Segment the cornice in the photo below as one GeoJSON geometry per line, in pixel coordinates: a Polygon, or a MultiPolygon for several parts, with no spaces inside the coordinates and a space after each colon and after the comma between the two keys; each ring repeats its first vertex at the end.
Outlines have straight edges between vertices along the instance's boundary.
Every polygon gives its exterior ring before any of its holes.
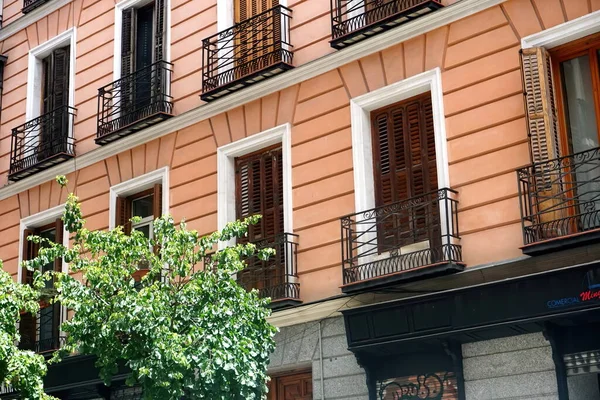
{"type": "Polygon", "coordinates": [[[74,0],[52,0],[45,4],[20,17],[14,21],[4,26],[0,30],[0,42],[15,34],[48,15],[55,11],[72,2],[74,0]]]}
{"type": "MultiPolygon", "coordinates": [[[[336,68],[438,28],[504,2],[508,0],[463,0],[454,4],[371,38],[355,44],[349,48],[330,54],[257,84],[210,103],[205,104],[132,135],[91,151],[64,163],[58,165],[17,182],[8,184],[0,189],[0,200],[7,198],[52,179],[58,175],[63,175],[88,166],[117,154],[207,119],[236,107],[250,102],[317,76],[336,68]]],[[[29,21],[22,26],[33,22],[50,12],[44,5],[33,12],[38,19],[29,18],[30,13],[0,31],[0,41],[5,30],[23,20],[29,21]]],[[[68,0],[55,0],[51,3],[66,4],[68,0]]]]}

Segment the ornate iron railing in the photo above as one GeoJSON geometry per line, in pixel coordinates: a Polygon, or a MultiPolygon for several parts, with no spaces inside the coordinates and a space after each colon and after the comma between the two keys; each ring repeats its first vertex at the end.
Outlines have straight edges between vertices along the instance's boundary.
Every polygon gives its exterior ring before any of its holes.
{"type": "Polygon", "coordinates": [[[62,106],[29,121],[22,125],[12,129],[11,154],[9,173],[9,179],[17,178],[25,171],[34,167],[45,168],[55,164],[59,157],[73,157],[75,153],[75,146],[72,134],[73,120],[76,110],[68,106],[62,106]]]}
{"type": "MultiPolygon", "coordinates": [[[[297,256],[298,234],[283,233],[253,242],[258,249],[271,248],[275,249],[275,254],[265,261],[261,260],[256,256],[245,259],[246,268],[237,274],[237,282],[247,290],[257,289],[261,298],[269,297],[274,302],[285,300],[300,301],[300,287],[297,272],[297,256]]],[[[205,266],[211,262],[211,254],[205,260],[205,266]]]]}
{"type": "MultiPolygon", "coordinates": [[[[391,28],[397,25],[419,17],[424,14],[443,6],[439,1],[429,0],[331,0],[332,45],[335,47],[343,47],[343,45],[338,46],[333,43],[338,39],[354,32],[361,32],[366,28],[373,26],[375,29],[365,34],[369,36],[391,28]],[[378,26],[379,22],[383,25],[378,26]]],[[[367,37],[361,37],[360,40],[367,37]]]]}
{"type": "Polygon", "coordinates": [[[173,105],[172,98],[169,93],[169,87],[172,70],[172,64],[165,61],[159,61],[123,77],[99,89],[98,100],[97,141],[112,133],[119,131],[136,123],[161,113],[172,114],[173,105]]]}
{"type": "Polygon", "coordinates": [[[23,0],[22,14],[23,13],[27,13],[44,4],[52,0],[23,0]]]}
{"type": "Polygon", "coordinates": [[[283,6],[277,6],[271,9],[239,23],[228,29],[211,36],[203,40],[203,94],[242,80],[241,85],[245,86],[267,77],[267,75],[261,77],[260,72],[282,63],[291,66],[293,59],[292,46],[290,42],[290,28],[291,10],[283,6]]]}
{"type": "Polygon", "coordinates": [[[531,165],[517,171],[524,241],[526,245],[588,231],[600,228],[600,147],[590,150],[531,165]]]}
{"type": "Polygon", "coordinates": [[[49,305],[39,310],[35,318],[35,337],[31,337],[26,334],[21,333],[21,339],[18,346],[22,349],[31,350],[37,353],[43,353],[57,350],[65,344],[66,337],[60,335],[58,328],[54,323],[55,315],[60,309],[53,306],[53,305],[49,305]]]}
{"type": "Polygon", "coordinates": [[[433,192],[388,205],[346,216],[341,219],[343,283],[347,284],[413,270],[422,267],[437,264],[462,263],[461,247],[458,243],[459,239],[456,192],[452,189],[444,188],[433,192]]]}

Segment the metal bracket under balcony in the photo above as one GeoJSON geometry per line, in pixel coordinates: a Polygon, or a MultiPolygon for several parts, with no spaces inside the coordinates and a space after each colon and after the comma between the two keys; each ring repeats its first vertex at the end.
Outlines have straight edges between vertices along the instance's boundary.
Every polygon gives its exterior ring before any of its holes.
{"type": "Polygon", "coordinates": [[[332,36],[330,43],[333,48],[341,49],[358,42],[439,9],[444,6],[438,1],[434,0],[331,0],[332,36]]]}
{"type": "Polygon", "coordinates": [[[239,23],[228,29],[203,40],[203,92],[200,98],[205,101],[211,101],[248,86],[282,73],[292,68],[293,58],[292,46],[290,42],[290,30],[291,10],[283,6],[277,6],[271,9],[239,23]]]}
{"type": "Polygon", "coordinates": [[[517,170],[523,234],[523,253],[530,256],[582,245],[600,240],[600,148],[594,148],[586,151],[531,165],[517,170]]]}
{"type": "Polygon", "coordinates": [[[173,102],[169,92],[172,69],[172,64],[165,61],[159,61],[140,69],[99,89],[98,100],[98,118],[96,143],[103,145],[158,123],[173,116],[173,102]]]}
{"type": "Polygon", "coordinates": [[[46,3],[50,2],[52,0],[23,0],[23,2],[22,13],[25,14],[41,6],[46,3]]]}
{"type": "Polygon", "coordinates": [[[75,156],[75,146],[73,136],[73,118],[77,109],[67,106],[62,106],[29,121],[22,125],[12,129],[11,154],[8,179],[14,182],[72,158],[75,156]]]}
{"type": "MultiPolygon", "coordinates": [[[[275,249],[275,254],[265,261],[260,260],[256,255],[244,260],[247,267],[236,275],[238,283],[247,290],[257,289],[260,297],[272,299],[269,308],[280,309],[301,303],[300,296],[300,286],[297,271],[297,257],[298,235],[287,233],[277,235],[253,242],[258,249],[271,248],[275,249]]],[[[210,255],[206,255],[205,266],[211,262],[210,255]]]]}
{"type": "Polygon", "coordinates": [[[341,218],[342,245],[343,293],[352,293],[392,286],[407,281],[461,271],[465,268],[462,258],[458,225],[456,191],[445,188],[424,195],[418,196],[399,202],[350,215],[341,218]]]}

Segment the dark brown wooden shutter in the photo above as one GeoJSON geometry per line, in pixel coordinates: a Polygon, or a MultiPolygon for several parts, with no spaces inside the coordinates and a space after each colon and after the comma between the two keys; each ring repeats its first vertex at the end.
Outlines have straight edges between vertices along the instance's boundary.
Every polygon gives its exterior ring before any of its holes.
{"type": "Polygon", "coordinates": [[[283,213],[283,175],[282,152],[280,147],[260,153],[236,159],[236,212],[238,220],[261,213],[262,217],[259,223],[250,227],[247,239],[251,241],[267,238],[283,232],[284,228],[283,213]]]}
{"type": "MultiPolygon", "coordinates": [[[[62,219],[63,218],[57,218],[55,222],[55,243],[60,244],[64,243],[63,242],[63,238],[64,226],[62,219]]],[[[54,271],[61,272],[62,270],[62,260],[61,258],[57,258],[54,262],[54,271]]]]}
{"type": "Polygon", "coordinates": [[[69,83],[69,64],[70,46],[54,50],[53,54],[54,58],[53,73],[53,109],[68,105],[69,83]]]}
{"type": "Polygon", "coordinates": [[[160,218],[163,214],[162,209],[162,185],[160,184],[155,184],[153,188],[153,215],[154,219],[160,218]]]}
{"type": "Polygon", "coordinates": [[[431,98],[428,94],[372,113],[372,119],[376,206],[381,206],[428,193],[437,189],[437,174],[435,144],[431,98]]]}
{"type": "Polygon", "coordinates": [[[123,197],[117,197],[116,202],[116,214],[115,212],[116,224],[114,225],[119,225],[123,227],[123,232],[128,235],[131,231],[131,224],[130,220],[131,216],[130,203],[127,198],[123,197]]]}
{"type": "Polygon", "coordinates": [[[23,349],[30,350],[35,350],[36,334],[36,316],[31,313],[23,313],[19,316],[21,317],[19,325],[19,333],[21,337],[19,347],[23,349]]]}
{"type": "Polygon", "coordinates": [[[154,52],[154,62],[159,61],[165,59],[164,50],[164,44],[166,33],[166,20],[165,16],[166,12],[166,0],[155,0],[155,29],[154,52]]]}
{"type": "MultiPolygon", "coordinates": [[[[36,244],[28,240],[27,241],[27,237],[33,235],[34,231],[29,229],[25,229],[23,235],[23,247],[22,260],[30,260],[34,258],[36,253],[37,253],[36,244]]],[[[22,277],[21,282],[24,284],[31,284],[33,281],[33,272],[23,268],[22,271],[22,277]]]]}
{"type": "Polygon", "coordinates": [[[122,15],[122,29],[121,33],[122,37],[121,48],[121,77],[125,76],[133,72],[133,52],[134,54],[133,46],[134,42],[133,37],[134,34],[133,29],[133,21],[134,9],[132,8],[123,10],[122,15]]]}

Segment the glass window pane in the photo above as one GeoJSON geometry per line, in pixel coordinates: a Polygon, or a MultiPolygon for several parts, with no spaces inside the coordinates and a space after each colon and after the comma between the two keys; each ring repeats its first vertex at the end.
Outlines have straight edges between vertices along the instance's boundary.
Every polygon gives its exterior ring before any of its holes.
{"type": "Polygon", "coordinates": [[[138,216],[143,218],[153,215],[153,195],[151,195],[138,199],[132,200],[132,216],[138,216]]]}
{"type": "Polygon", "coordinates": [[[561,63],[561,69],[565,95],[565,103],[567,126],[569,132],[570,150],[575,153],[598,147],[598,138],[593,87],[590,66],[589,56],[585,55],[561,63]]]}
{"type": "Polygon", "coordinates": [[[150,232],[151,226],[149,225],[143,225],[141,226],[134,226],[134,229],[143,233],[146,238],[150,238],[150,232]]]}

